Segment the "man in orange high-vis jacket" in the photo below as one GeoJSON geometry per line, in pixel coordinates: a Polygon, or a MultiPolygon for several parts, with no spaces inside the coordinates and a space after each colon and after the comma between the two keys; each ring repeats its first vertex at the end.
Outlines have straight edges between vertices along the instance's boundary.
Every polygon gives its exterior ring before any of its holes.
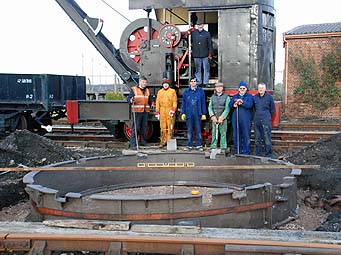
{"type": "Polygon", "coordinates": [[[171,137],[171,130],[174,126],[175,118],[175,114],[177,107],[177,97],[176,93],[174,89],[170,88],[169,80],[163,78],[162,84],[162,88],[158,91],[156,101],[156,111],[155,116],[160,122],[160,147],[165,146],[167,142],[171,137]]]}
{"type": "Polygon", "coordinates": [[[143,146],[147,146],[146,137],[148,121],[148,116],[150,111],[151,99],[151,95],[149,90],[147,87],[147,79],[144,77],[140,77],[139,82],[137,86],[132,87],[130,93],[128,97],[128,101],[131,105],[132,117],[132,121],[130,143],[130,149],[135,150],[137,149],[137,139],[136,135],[139,134],[141,138],[140,143],[143,146]]]}

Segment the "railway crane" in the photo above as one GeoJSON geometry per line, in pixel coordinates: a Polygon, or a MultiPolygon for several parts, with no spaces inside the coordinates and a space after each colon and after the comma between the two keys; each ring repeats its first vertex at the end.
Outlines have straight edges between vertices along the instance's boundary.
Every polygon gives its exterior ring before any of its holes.
{"type": "MultiPolygon", "coordinates": [[[[121,36],[119,48],[115,48],[108,38],[100,31],[104,23],[101,19],[89,17],[85,11],[73,0],[55,0],[116,72],[127,86],[136,86],[140,74],[146,77],[152,94],[156,95],[163,77],[167,77],[171,81],[171,85],[177,90],[179,101],[181,106],[181,96],[195,70],[191,54],[190,34],[185,32],[194,27],[198,18],[204,22],[212,36],[214,51],[214,56],[211,62],[210,81],[204,88],[207,98],[213,93],[215,81],[223,82],[227,93],[232,95],[237,92],[237,84],[242,80],[248,82],[251,90],[255,91],[258,83],[263,81],[267,84],[270,91],[274,89],[275,57],[275,12],[273,0],[233,0],[213,1],[205,0],[197,1],[193,0],[171,1],[143,0],[129,0],[130,9],[146,9],[146,18],[137,19],[128,25],[121,36]],[[156,20],[150,18],[151,11],[155,11],[156,20]]],[[[74,100],[67,103],[68,120],[71,124],[86,120],[100,120],[116,130],[124,130],[125,136],[130,137],[130,111],[127,101],[98,101],[74,100]]],[[[152,135],[158,122],[151,113],[149,125],[149,137],[152,135]]],[[[185,123],[178,118],[174,130],[180,130],[185,123]]],[[[210,132],[210,123],[206,122],[204,126],[204,137],[210,132]]]]}

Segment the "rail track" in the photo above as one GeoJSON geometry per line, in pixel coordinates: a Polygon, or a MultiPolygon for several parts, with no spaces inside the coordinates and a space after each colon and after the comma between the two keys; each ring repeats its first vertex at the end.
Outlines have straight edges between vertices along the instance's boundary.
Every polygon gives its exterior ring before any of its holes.
{"type": "MultiPolygon", "coordinates": [[[[280,127],[273,130],[272,133],[272,140],[274,151],[288,151],[301,148],[314,143],[320,139],[332,136],[341,131],[341,124],[327,124],[323,123],[319,124],[305,123],[281,123],[280,127]]],[[[119,140],[114,138],[106,128],[96,124],[96,126],[86,126],[82,125],[74,126],[72,130],[69,125],[55,125],[53,128],[53,132],[45,135],[47,137],[65,146],[76,146],[114,148],[122,149],[128,147],[128,143],[122,139],[119,140]]],[[[175,137],[177,140],[179,145],[184,145],[185,143],[184,136],[180,137],[175,137]]],[[[157,146],[157,140],[150,146],[157,146]]],[[[252,137],[252,143],[254,142],[252,137]]]]}
{"type": "Polygon", "coordinates": [[[80,251],[86,254],[93,252],[97,254],[110,254],[133,255],[139,254],[200,255],[265,254],[335,254],[341,254],[341,236],[337,233],[305,231],[285,231],[242,229],[210,228],[200,228],[200,226],[183,226],[130,224],[130,222],[111,222],[89,221],[84,223],[75,221],[71,222],[61,221],[54,223],[50,221],[45,223],[23,222],[0,222],[0,252],[27,252],[24,254],[56,254],[53,252],[70,252],[80,251]]]}

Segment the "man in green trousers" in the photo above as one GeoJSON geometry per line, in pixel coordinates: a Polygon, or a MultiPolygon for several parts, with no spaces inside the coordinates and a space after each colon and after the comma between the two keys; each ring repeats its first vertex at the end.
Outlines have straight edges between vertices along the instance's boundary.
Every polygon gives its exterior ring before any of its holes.
{"type": "Polygon", "coordinates": [[[218,135],[220,142],[220,147],[224,153],[226,152],[227,146],[227,141],[226,137],[227,129],[227,119],[230,110],[229,106],[230,98],[224,91],[224,84],[218,81],[215,85],[215,92],[210,99],[208,110],[212,123],[212,134],[211,149],[216,149],[218,142],[218,135]]]}

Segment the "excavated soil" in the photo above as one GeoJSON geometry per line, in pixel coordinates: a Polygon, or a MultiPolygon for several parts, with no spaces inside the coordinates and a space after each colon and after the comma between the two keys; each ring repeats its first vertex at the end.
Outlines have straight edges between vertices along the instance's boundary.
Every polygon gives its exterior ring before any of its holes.
{"type": "MultiPolygon", "coordinates": [[[[282,229],[311,230],[330,231],[341,231],[341,212],[336,210],[341,208],[339,203],[331,205],[329,201],[341,194],[341,134],[337,134],[329,138],[321,140],[314,144],[284,156],[284,159],[295,164],[316,164],[320,165],[320,169],[310,169],[304,170],[302,174],[298,179],[298,197],[299,215],[297,219],[279,228],[282,229]]],[[[117,154],[116,150],[86,148],[88,149],[70,148],[65,148],[46,138],[34,134],[28,131],[17,131],[6,138],[0,145],[0,167],[19,167],[26,166],[31,167],[47,165],[56,162],[91,156],[110,155],[117,154]]],[[[2,172],[0,176],[0,221],[24,221],[29,212],[29,208],[22,178],[25,172],[12,172],[6,173],[2,172]]]]}
{"type": "Polygon", "coordinates": [[[341,194],[341,133],[340,133],[328,138],[322,139],[316,143],[297,151],[292,152],[287,156],[286,160],[295,164],[316,165],[320,165],[320,169],[310,169],[304,170],[302,174],[298,179],[298,185],[303,188],[317,191],[320,195],[324,195],[327,198],[334,195],[341,194]]]}
{"type": "Polygon", "coordinates": [[[304,224],[310,228],[308,224],[314,224],[313,230],[333,232],[341,232],[341,157],[341,133],[328,138],[322,139],[316,143],[291,153],[284,159],[294,164],[317,165],[321,167],[317,169],[304,169],[301,176],[297,177],[297,184],[300,189],[298,192],[298,204],[300,208],[300,217],[292,223],[294,229],[296,226],[300,227],[304,224]],[[306,223],[302,223],[304,220],[306,223]]]}
{"type": "MultiPolygon", "coordinates": [[[[66,148],[49,139],[30,132],[26,130],[18,130],[7,137],[0,145],[0,168],[10,167],[12,168],[31,167],[35,167],[47,165],[58,162],[76,159],[84,157],[102,155],[108,155],[112,154],[112,151],[105,149],[104,150],[88,149],[77,150],[73,148],[66,148]]],[[[12,208],[28,199],[26,192],[24,190],[24,186],[22,179],[26,172],[0,172],[0,210],[4,209],[5,212],[1,211],[0,212],[0,220],[4,221],[9,214],[10,211],[15,211],[12,208]]],[[[17,211],[21,211],[18,207],[17,211]]]]}

